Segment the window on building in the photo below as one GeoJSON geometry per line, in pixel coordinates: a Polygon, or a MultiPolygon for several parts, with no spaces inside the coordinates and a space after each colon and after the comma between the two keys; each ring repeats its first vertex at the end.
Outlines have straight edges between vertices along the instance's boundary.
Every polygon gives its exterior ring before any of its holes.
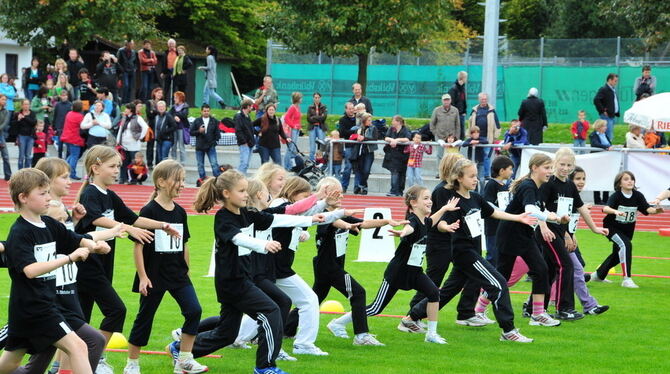
{"type": "Polygon", "coordinates": [[[18,77],[18,55],[16,54],[6,54],[5,59],[5,64],[6,70],[5,72],[10,76],[14,77],[18,77]]]}

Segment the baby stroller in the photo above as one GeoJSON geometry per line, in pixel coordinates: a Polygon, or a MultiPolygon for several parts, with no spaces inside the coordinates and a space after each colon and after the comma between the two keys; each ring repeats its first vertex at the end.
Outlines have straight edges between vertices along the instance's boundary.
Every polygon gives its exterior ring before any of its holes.
{"type": "Polygon", "coordinates": [[[290,170],[298,176],[308,181],[314,189],[322,178],[323,179],[326,175],[322,167],[318,165],[306,156],[300,151],[295,143],[292,142],[287,146],[291,147],[296,156],[294,159],[296,165],[290,170]]]}

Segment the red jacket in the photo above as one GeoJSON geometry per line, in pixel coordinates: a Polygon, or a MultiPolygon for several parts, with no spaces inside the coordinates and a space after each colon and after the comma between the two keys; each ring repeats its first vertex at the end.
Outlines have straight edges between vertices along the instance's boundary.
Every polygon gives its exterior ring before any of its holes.
{"type": "Polygon", "coordinates": [[[39,153],[43,154],[46,153],[47,149],[47,136],[45,132],[41,131],[35,133],[35,140],[34,144],[33,153],[39,153]]]}
{"type": "Polygon", "coordinates": [[[588,138],[589,122],[585,120],[582,124],[582,128],[580,133],[579,130],[579,125],[580,121],[575,121],[572,125],[571,130],[573,139],[580,139],[585,140],[588,138]]]}
{"type": "Polygon", "coordinates": [[[60,138],[62,142],[76,145],[81,147],[85,146],[85,140],[80,135],[80,125],[84,118],[84,114],[77,112],[71,111],[67,113],[65,119],[62,134],[60,138]]]}
{"type": "Polygon", "coordinates": [[[156,55],[154,51],[150,51],[150,55],[151,56],[147,57],[144,49],[140,49],[137,53],[139,59],[140,65],[140,71],[148,71],[155,67],[158,63],[156,55]]]}

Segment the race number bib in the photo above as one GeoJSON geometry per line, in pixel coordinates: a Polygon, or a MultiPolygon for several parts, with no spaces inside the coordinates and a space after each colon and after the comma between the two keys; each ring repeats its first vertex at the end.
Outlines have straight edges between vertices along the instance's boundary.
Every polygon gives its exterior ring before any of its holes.
{"type": "MultiPolygon", "coordinates": [[[[253,223],[247,227],[240,230],[242,234],[249,235],[247,236],[253,237],[254,231],[254,225],[253,223]]],[[[252,251],[252,250],[246,247],[240,246],[238,246],[238,256],[245,256],[249,255],[252,251]]]]}
{"type": "Polygon", "coordinates": [[[578,213],[574,213],[570,215],[570,221],[568,225],[568,232],[574,234],[576,231],[578,224],[580,216],[580,214],[578,213]]]}
{"type": "Polygon", "coordinates": [[[71,221],[67,221],[69,222],[65,222],[64,224],[67,230],[72,231],[74,231],[75,227],[74,228],[74,223],[71,221]]]}
{"type": "Polygon", "coordinates": [[[268,241],[273,241],[272,230],[271,228],[269,229],[260,231],[256,231],[254,237],[260,239],[268,241]]]}
{"type": "MultiPolygon", "coordinates": [[[[56,259],[56,242],[50,242],[50,243],[35,245],[34,248],[34,256],[37,262],[44,263],[56,259]]],[[[36,278],[49,278],[55,276],[55,270],[38,276],[36,278]]]]}
{"type": "Polygon", "coordinates": [[[503,210],[504,211],[509,204],[509,203],[511,199],[511,195],[509,191],[502,191],[497,193],[497,200],[499,209],[503,210]]]}
{"type": "Polygon", "coordinates": [[[617,215],[615,219],[618,222],[627,224],[632,223],[636,221],[636,217],[637,207],[618,206],[617,210],[624,213],[624,215],[620,216],[617,215]]]}
{"type": "MultiPolygon", "coordinates": [[[[112,220],[114,220],[114,211],[111,209],[107,210],[101,215],[105,218],[108,218],[112,220]]],[[[102,231],[108,229],[104,227],[97,226],[96,229],[96,231],[102,231]]],[[[112,241],[116,238],[113,237],[109,239],[106,240],[108,241],[112,241]]]]}
{"type": "Polygon", "coordinates": [[[556,213],[559,218],[568,215],[569,217],[572,213],[573,203],[573,198],[569,197],[558,197],[557,204],[557,209],[556,213]]]}
{"type": "Polygon", "coordinates": [[[299,241],[300,235],[302,234],[303,230],[303,229],[299,227],[295,227],[292,231],[291,238],[291,240],[289,244],[289,249],[290,249],[295,252],[297,249],[299,241]]]}
{"type": "MultiPolygon", "coordinates": [[[[77,276],[78,272],[78,268],[76,263],[69,263],[55,270],[56,280],[56,286],[61,287],[69,285],[76,283],[77,276]]],[[[55,257],[62,258],[67,256],[59,254],[55,257]]]]}
{"type": "Polygon", "coordinates": [[[411,266],[421,267],[423,262],[426,246],[425,244],[413,244],[411,252],[407,264],[411,266]]]}
{"type": "Polygon", "coordinates": [[[345,255],[346,252],[349,233],[348,231],[344,231],[346,232],[339,233],[335,235],[336,255],[336,257],[340,257],[345,255]]]}
{"type": "Polygon", "coordinates": [[[183,252],[183,233],[184,229],[183,224],[172,224],[171,222],[170,226],[179,232],[180,238],[173,237],[169,235],[163,230],[155,230],[154,243],[155,241],[155,252],[160,253],[172,253],[183,252]]]}
{"type": "Polygon", "coordinates": [[[465,221],[468,228],[470,232],[472,239],[480,236],[482,232],[483,219],[481,218],[481,214],[479,210],[472,212],[465,216],[465,221]]]}

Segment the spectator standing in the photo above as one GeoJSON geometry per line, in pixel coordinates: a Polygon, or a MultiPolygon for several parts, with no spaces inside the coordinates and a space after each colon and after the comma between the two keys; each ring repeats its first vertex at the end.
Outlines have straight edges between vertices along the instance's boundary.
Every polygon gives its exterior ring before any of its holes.
{"type": "Polygon", "coordinates": [[[391,127],[387,130],[384,140],[389,143],[383,147],[385,155],[382,166],[391,172],[391,184],[389,193],[385,194],[388,196],[402,196],[405,188],[405,182],[407,174],[408,158],[410,157],[406,151],[407,146],[399,143],[408,143],[411,137],[411,133],[407,128],[403,117],[399,115],[395,115],[392,119],[391,127]]]}
{"type": "Polygon", "coordinates": [[[181,45],[177,47],[177,57],[174,63],[173,78],[173,91],[179,91],[186,92],[188,83],[187,74],[188,74],[188,70],[192,68],[193,64],[190,58],[186,54],[186,48],[181,45]]]}
{"type": "Polygon", "coordinates": [[[116,56],[112,55],[107,51],[103,51],[100,62],[96,65],[96,80],[98,86],[106,88],[108,92],[112,94],[113,102],[119,102],[118,93],[118,86],[122,76],[122,71],[118,65],[116,56]]]}
{"type": "Polygon", "coordinates": [[[184,131],[189,131],[188,113],[189,107],[186,101],[186,97],[184,92],[178,91],[173,94],[173,105],[170,109],[169,113],[176,122],[176,126],[174,134],[174,142],[171,154],[173,159],[178,160],[183,165],[186,160],[185,144],[184,135],[184,131]]]}
{"type": "MultiPolygon", "coordinates": [[[[341,181],[341,176],[342,164],[345,158],[344,145],[343,143],[335,142],[332,146],[332,173],[331,175],[341,181]]],[[[330,132],[330,140],[340,140],[340,133],[337,129],[330,132]]]]}
{"type": "Polygon", "coordinates": [[[36,119],[48,122],[48,118],[52,108],[51,106],[51,102],[48,95],[48,91],[47,87],[40,87],[31,102],[30,109],[34,114],[36,119]]]}
{"type": "Polygon", "coordinates": [[[407,162],[408,178],[407,178],[409,186],[417,185],[424,186],[422,175],[422,169],[423,153],[432,154],[432,147],[428,145],[422,144],[422,137],[420,133],[416,132],[412,135],[412,144],[405,147],[404,152],[410,154],[407,162]]]}
{"type": "Polygon", "coordinates": [[[97,99],[96,94],[97,96],[97,85],[93,82],[87,69],[84,68],[79,71],[79,85],[76,89],[79,93],[79,101],[81,99],[84,110],[88,110],[93,102],[97,99]]]}
{"type": "MultiPolygon", "coordinates": [[[[588,136],[588,132],[590,125],[586,118],[586,113],[583,109],[578,112],[578,120],[573,123],[571,127],[571,131],[573,142],[574,147],[586,147],[586,140],[588,136]]],[[[580,154],[585,153],[584,151],[576,151],[575,154],[580,154]]]]}
{"type": "Polygon", "coordinates": [[[529,144],[527,132],[525,129],[520,126],[520,121],[517,119],[512,119],[509,130],[505,133],[504,137],[502,150],[508,151],[513,164],[513,174],[515,174],[520,164],[522,149],[511,148],[515,146],[521,146],[529,144]]]}
{"type": "Polygon", "coordinates": [[[434,135],[435,139],[440,145],[437,149],[436,153],[438,161],[442,159],[446,145],[447,138],[452,135],[457,139],[462,139],[460,120],[460,110],[452,104],[452,98],[450,94],[444,94],[442,97],[442,105],[437,107],[433,110],[429,124],[430,131],[434,135]]]}
{"type": "Polygon", "coordinates": [[[626,141],[625,146],[628,148],[636,148],[641,149],[646,148],[644,138],[641,133],[641,127],[631,124],[628,131],[625,136],[626,141]]]}
{"type": "Polygon", "coordinates": [[[366,109],[366,113],[373,114],[373,110],[371,101],[365,96],[363,96],[361,83],[355,83],[352,85],[353,97],[349,101],[356,105],[360,103],[364,104],[366,109]]]}
{"type": "Polygon", "coordinates": [[[16,98],[17,92],[16,88],[10,83],[10,78],[8,74],[4,73],[0,75],[0,94],[4,94],[7,100],[5,108],[9,113],[10,117],[13,115],[14,109],[14,99],[16,98]]]}
{"type": "Polygon", "coordinates": [[[45,131],[45,122],[42,120],[37,120],[34,131],[34,137],[33,154],[31,162],[31,167],[35,167],[36,163],[45,156],[47,149],[47,135],[45,131]]]}
{"type": "Polygon", "coordinates": [[[199,176],[201,184],[205,180],[206,174],[204,164],[204,157],[207,155],[212,171],[213,176],[217,177],[220,173],[217,157],[216,148],[217,143],[220,137],[219,121],[215,118],[210,116],[211,109],[208,104],[203,104],[200,111],[201,116],[193,121],[190,127],[190,135],[196,138],[195,144],[196,152],[196,157],[199,176]]]}
{"type": "Polygon", "coordinates": [[[655,94],[656,86],[656,77],[651,75],[651,67],[648,65],[644,65],[642,69],[642,75],[637,77],[636,77],[633,88],[633,92],[636,98],[636,101],[639,101],[642,97],[642,95],[646,94],[650,96],[655,94]]]}
{"type": "Polygon", "coordinates": [[[137,114],[135,103],[130,103],[126,105],[116,138],[117,146],[121,146],[124,152],[123,159],[120,176],[120,183],[124,184],[128,182],[128,166],[133,162],[135,155],[141,148],[141,139],[143,139],[148,129],[148,126],[142,117],[137,114]]]}
{"type": "Polygon", "coordinates": [[[303,96],[301,92],[293,92],[291,96],[292,98],[292,104],[284,115],[283,120],[286,125],[290,128],[290,134],[285,134],[292,139],[292,143],[287,143],[287,148],[284,159],[284,168],[288,170],[292,169],[294,161],[297,155],[296,148],[296,143],[299,137],[301,129],[301,113],[300,106],[303,96]]]}
{"type": "Polygon", "coordinates": [[[67,65],[64,59],[59,58],[55,60],[54,67],[54,71],[53,76],[52,78],[54,82],[58,82],[59,78],[62,76],[64,76],[69,79],[70,73],[67,68],[67,65]]]}
{"type": "Polygon", "coordinates": [[[281,121],[276,115],[276,109],[275,104],[270,104],[265,107],[265,112],[262,117],[258,118],[252,123],[253,127],[260,127],[258,144],[258,148],[262,163],[268,162],[271,158],[274,163],[281,165],[281,152],[279,136],[287,142],[291,142],[291,139],[286,136],[282,128],[281,121]]]}
{"type": "Polygon", "coordinates": [[[155,105],[156,111],[151,120],[155,138],[155,163],[156,165],[164,159],[168,158],[170,150],[173,146],[177,125],[174,117],[167,112],[167,106],[166,102],[162,100],[158,100],[155,105]]]}
{"type": "Polygon", "coordinates": [[[134,49],[136,45],[132,39],[126,41],[124,46],[117,51],[117,59],[122,75],[123,86],[122,93],[120,100],[121,103],[127,103],[132,102],[133,91],[135,83],[135,79],[138,63],[137,53],[134,49]]]}
{"type": "Polygon", "coordinates": [[[463,140],[465,132],[464,127],[465,122],[465,118],[467,111],[467,93],[466,86],[468,78],[468,73],[465,71],[459,71],[457,75],[457,79],[449,90],[448,93],[452,100],[452,105],[458,109],[460,121],[460,137],[457,135],[457,139],[463,140]]]}
{"type": "Polygon", "coordinates": [[[66,61],[67,69],[69,73],[69,81],[73,88],[74,92],[74,96],[73,100],[79,100],[79,88],[81,82],[79,72],[83,69],[85,69],[85,66],[83,62],[76,49],[73,48],[68,50],[68,60],[66,61]]]}
{"type": "Polygon", "coordinates": [[[138,57],[141,75],[141,85],[140,98],[144,101],[149,99],[152,88],[155,83],[156,69],[158,62],[155,52],[151,48],[151,42],[148,40],[144,40],[142,49],[138,53],[138,57]]]}
{"type": "Polygon", "coordinates": [[[59,100],[54,107],[53,114],[53,127],[55,131],[56,137],[56,143],[58,155],[59,158],[63,158],[63,144],[61,140],[65,119],[68,112],[72,110],[72,103],[69,95],[67,91],[61,90],[59,96],[59,100]]]}
{"type": "Polygon", "coordinates": [[[25,99],[21,103],[21,108],[14,116],[14,123],[12,126],[16,128],[18,136],[17,138],[19,147],[18,167],[17,169],[27,168],[31,167],[32,152],[34,143],[34,130],[37,119],[35,113],[30,109],[31,105],[29,100],[25,99]]]}
{"type": "Polygon", "coordinates": [[[69,97],[69,101],[73,101],[75,96],[73,86],[69,82],[69,76],[65,74],[60,74],[58,77],[55,88],[54,88],[56,99],[55,101],[58,101],[60,97],[60,93],[63,91],[67,92],[69,97]]]}
{"type": "Polygon", "coordinates": [[[0,153],[2,157],[4,177],[5,181],[8,181],[12,175],[6,141],[6,135],[10,126],[11,118],[13,112],[10,113],[7,109],[8,99],[6,95],[0,92],[0,153]]]}
{"type": "Polygon", "coordinates": [[[262,86],[257,89],[254,96],[254,102],[257,108],[256,111],[256,118],[262,117],[265,112],[268,105],[272,104],[276,107],[278,103],[278,96],[277,92],[274,88],[273,84],[273,80],[271,75],[267,75],[263,77],[263,82],[262,86]]]}
{"type": "Polygon", "coordinates": [[[479,182],[478,188],[480,191],[483,187],[483,182],[487,179],[484,160],[487,154],[489,149],[475,146],[479,144],[489,144],[489,140],[485,137],[481,136],[481,132],[478,126],[470,126],[469,133],[470,137],[463,142],[463,147],[468,147],[468,159],[476,161],[479,182]],[[473,156],[473,151],[474,153],[474,159],[473,156]]]}
{"type": "MultiPolygon", "coordinates": [[[[608,123],[605,119],[599,119],[593,122],[593,130],[589,136],[590,146],[603,149],[608,151],[612,148],[611,138],[607,135],[608,123]]],[[[594,191],[594,204],[599,205],[607,203],[609,196],[609,192],[607,191],[598,191],[594,191]]]]}
{"type": "Polygon", "coordinates": [[[33,57],[31,61],[31,65],[29,68],[25,69],[23,77],[25,98],[31,100],[37,93],[42,84],[44,84],[46,80],[46,76],[43,70],[39,68],[40,62],[37,57],[33,57]]]}
{"type": "Polygon", "coordinates": [[[246,175],[248,169],[253,147],[255,146],[255,139],[250,117],[250,113],[253,108],[253,101],[246,99],[242,101],[240,111],[234,116],[233,120],[235,124],[235,130],[240,157],[238,169],[242,174],[246,175]]]}
{"type": "Polygon", "coordinates": [[[109,115],[104,110],[104,103],[101,101],[96,101],[92,107],[92,111],[86,113],[82,122],[81,121],[80,129],[86,131],[88,135],[86,137],[86,147],[89,148],[99,144],[103,144],[107,141],[107,137],[112,126],[111,119],[109,115]]]}
{"type": "MultiPolygon", "coordinates": [[[[150,169],[153,168],[154,162],[154,150],[156,142],[156,130],[154,127],[155,122],[154,120],[157,113],[157,101],[165,101],[164,90],[160,87],[155,87],[151,93],[151,99],[145,102],[146,110],[147,123],[154,135],[152,139],[146,141],[146,155],[147,165],[150,169]]],[[[160,149],[155,151],[157,157],[160,153],[160,149]]],[[[160,161],[158,159],[156,163],[157,165],[160,161]]],[[[161,160],[163,157],[160,157],[161,160]]]]}
{"type": "MultiPolygon", "coordinates": [[[[356,123],[354,104],[349,101],[345,103],[345,111],[343,116],[339,119],[337,127],[339,133],[339,137],[344,140],[349,140],[351,136],[355,131],[356,123]]],[[[354,144],[346,144],[344,147],[344,151],[345,155],[343,161],[343,165],[341,175],[341,182],[344,194],[346,193],[349,185],[352,168],[352,164],[349,155],[354,149],[354,144]]]]}
{"type": "Polygon", "coordinates": [[[80,127],[84,118],[82,101],[77,100],[72,103],[72,111],[66,114],[64,122],[63,131],[60,139],[67,148],[67,161],[70,167],[70,178],[74,180],[81,180],[81,178],[77,176],[76,171],[77,163],[85,146],[85,141],[80,132],[80,127]]]}
{"type": "Polygon", "coordinates": [[[318,92],[313,93],[313,104],[308,107],[307,116],[310,150],[309,157],[313,162],[315,159],[315,155],[317,147],[316,143],[316,139],[323,141],[328,131],[328,127],[326,123],[327,115],[327,108],[321,101],[322,95],[318,92]]]}
{"type": "MultiPolygon", "coordinates": [[[[485,93],[478,94],[479,104],[474,107],[469,122],[469,127],[476,126],[480,129],[480,137],[487,139],[489,143],[494,143],[500,134],[500,124],[494,107],[488,103],[488,95],[485,93]]],[[[492,148],[487,148],[483,150],[483,160],[482,162],[484,170],[483,177],[487,178],[490,177],[490,169],[492,148]]]]}
{"type": "MultiPolygon", "coordinates": [[[[355,185],[354,194],[368,195],[368,180],[374,159],[374,153],[378,148],[378,144],[356,144],[355,151],[349,155],[356,160],[352,164],[354,168],[355,176],[355,185]]],[[[366,112],[361,119],[361,126],[352,136],[359,142],[374,141],[378,140],[376,128],[372,124],[372,115],[366,112]]]]}
{"type": "Polygon", "coordinates": [[[206,52],[207,56],[206,61],[206,66],[202,66],[198,67],[199,70],[203,70],[205,73],[205,81],[203,95],[203,103],[209,105],[210,100],[210,96],[213,96],[222,109],[225,109],[225,104],[223,99],[216,93],[217,84],[217,63],[216,61],[218,54],[217,50],[211,45],[206,47],[206,52]]]}
{"type": "Polygon", "coordinates": [[[615,121],[615,117],[620,117],[620,109],[619,100],[615,88],[618,83],[619,79],[618,75],[613,73],[609,73],[606,79],[606,84],[598,90],[593,100],[596,109],[601,119],[605,120],[607,124],[606,134],[609,139],[613,139],[614,135],[613,133],[615,121]]]}
{"type": "Polygon", "coordinates": [[[538,98],[538,90],[534,87],[529,89],[527,98],[523,100],[518,111],[518,117],[521,122],[522,127],[527,130],[529,143],[533,145],[537,145],[543,142],[543,133],[548,126],[545,105],[542,99],[538,98]]]}
{"type": "Polygon", "coordinates": [[[173,92],[173,85],[174,69],[178,54],[177,48],[175,40],[171,38],[167,42],[167,48],[164,53],[164,57],[162,63],[160,76],[163,81],[163,87],[166,97],[171,97],[171,93],[173,92]]]}

